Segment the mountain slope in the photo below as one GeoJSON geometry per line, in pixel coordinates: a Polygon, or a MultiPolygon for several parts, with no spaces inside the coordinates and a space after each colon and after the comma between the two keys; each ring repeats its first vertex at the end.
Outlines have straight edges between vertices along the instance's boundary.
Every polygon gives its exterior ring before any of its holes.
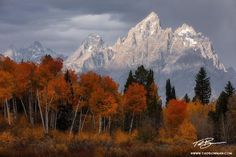
{"type": "Polygon", "coordinates": [[[31,61],[39,63],[42,57],[46,55],[50,55],[55,58],[60,57],[64,59],[66,58],[62,55],[58,54],[52,50],[48,48],[44,48],[40,42],[36,41],[28,47],[26,48],[17,49],[12,46],[6,50],[6,51],[2,53],[4,56],[8,57],[17,62],[24,61],[31,61]]]}
{"type": "Polygon", "coordinates": [[[186,92],[193,96],[194,78],[200,67],[205,67],[211,79],[214,95],[218,95],[228,80],[230,80],[234,83],[236,83],[236,76],[234,70],[228,71],[220,61],[216,53],[213,48],[211,41],[206,37],[200,33],[196,32],[193,27],[186,24],[184,24],[175,30],[174,31],[170,28],[163,29],[160,25],[160,21],[156,13],[152,12],[143,20],[135,26],[131,28],[126,37],[118,39],[116,43],[113,46],[109,47],[104,46],[104,42],[100,36],[92,34],[83,42],[81,47],[70,56],[65,62],[65,67],[71,68],[80,73],[92,70],[96,71],[102,74],[106,74],[111,76],[120,83],[121,88],[122,88],[130,70],[136,69],[138,65],[143,65],[147,68],[153,69],[155,73],[155,78],[160,86],[160,93],[164,98],[165,88],[165,80],[169,78],[176,87],[178,96],[182,97],[186,92]]]}

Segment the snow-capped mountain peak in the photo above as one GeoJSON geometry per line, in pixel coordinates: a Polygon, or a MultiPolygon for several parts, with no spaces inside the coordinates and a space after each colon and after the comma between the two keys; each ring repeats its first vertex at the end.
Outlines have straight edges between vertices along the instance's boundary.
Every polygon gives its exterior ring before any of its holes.
{"type": "Polygon", "coordinates": [[[70,56],[68,58],[65,62],[65,66],[68,68],[72,68],[73,69],[77,72],[82,72],[83,70],[87,70],[102,67],[104,66],[112,59],[113,55],[113,51],[108,47],[104,47],[104,42],[100,35],[94,34],[90,34],[82,43],[80,47],[70,56]]]}
{"type": "Polygon", "coordinates": [[[118,39],[114,45],[109,47],[104,46],[104,43],[101,37],[95,34],[89,35],[87,39],[82,44],[65,62],[65,67],[70,68],[79,73],[92,70],[102,74],[109,75],[119,83],[122,88],[128,76],[128,72],[137,68],[138,66],[143,65],[147,68],[154,69],[156,81],[160,86],[160,95],[164,97],[164,88],[166,79],[170,78],[173,83],[176,87],[178,95],[181,96],[187,93],[193,93],[194,78],[200,67],[205,67],[211,79],[213,86],[213,94],[218,94],[228,80],[236,83],[236,73],[228,72],[224,66],[220,61],[216,53],[213,48],[211,41],[201,33],[196,31],[193,27],[186,24],[184,24],[174,31],[170,28],[161,28],[159,19],[156,13],[152,12],[140,22],[129,30],[126,36],[118,39]]]}
{"type": "Polygon", "coordinates": [[[91,34],[87,37],[88,38],[84,40],[82,44],[83,48],[92,51],[90,50],[102,48],[104,43],[104,42],[101,36],[97,34],[93,34],[95,33],[91,34]]]}
{"type": "Polygon", "coordinates": [[[158,16],[155,12],[151,12],[148,16],[139,23],[133,28],[140,31],[140,33],[149,33],[149,35],[152,35],[158,31],[159,28],[160,30],[160,21],[158,16]]]}
{"type": "Polygon", "coordinates": [[[24,61],[32,61],[38,63],[39,63],[42,57],[46,55],[50,55],[55,58],[59,57],[64,58],[66,58],[62,55],[58,54],[52,50],[48,48],[44,48],[42,44],[38,41],[34,41],[29,47],[25,48],[23,48],[17,49],[11,46],[6,51],[2,53],[3,55],[8,57],[17,62],[24,61]]]}
{"type": "Polygon", "coordinates": [[[160,21],[158,15],[156,13],[152,12],[151,13],[134,27],[129,30],[127,37],[123,38],[122,40],[118,40],[117,44],[122,44],[128,42],[128,43],[132,43],[132,47],[135,47],[138,43],[140,39],[141,41],[147,39],[148,37],[157,35],[159,31],[161,31],[160,21]]]}
{"type": "Polygon", "coordinates": [[[194,28],[193,27],[186,24],[183,24],[182,26],[176,29],[175,34],[178,34],[180,36],[196,36],[197,34],[194,28]]]}

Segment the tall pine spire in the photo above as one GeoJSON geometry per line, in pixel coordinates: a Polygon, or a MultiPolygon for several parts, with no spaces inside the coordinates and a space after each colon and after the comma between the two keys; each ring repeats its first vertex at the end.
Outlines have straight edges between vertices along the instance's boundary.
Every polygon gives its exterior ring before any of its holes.
{"type": "Polygon", "coordinates": [[[211,94],[210,78],[206,76],[208,75],[207,74],[204,68],[202,67],[201,66],[200,70],[196,76],[195,83],[196,81],[196,85],[194,89],[195,93],[195,98],[194,96],[195,101],[197,99],[203,104],[208,104],[210,100],[211,94]]]}
{"type": "Polygon", "coordinates": [[[134,78],[131,70],[130,69],[129,75],[127,79],[126,83],[124,87],[124,94],[128,89],[129,85],[133,83],[134,82],[134,78]]]}

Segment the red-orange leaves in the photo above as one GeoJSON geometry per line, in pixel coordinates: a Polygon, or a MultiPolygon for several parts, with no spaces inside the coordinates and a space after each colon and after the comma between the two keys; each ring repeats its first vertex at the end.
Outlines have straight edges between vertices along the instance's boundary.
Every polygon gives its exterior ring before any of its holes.
{"type": "Polygon", "coordinates": [[[101,84],[105,91],[106,90],[108,92],[112,93],[113,94],[117,94],[118,88],[118,84],[115,82],[114,82],[112,78],[108,76],[104,76],[106,77],[102,77],[101,84]]]}
{"type": "Polygon", "coordinates": [[[101,88],[97,88],[91,95],[89,102],[92,112],[96,114],[96,115],[100,115],[105,117],[111,115],[115,113],[117,106],[116,100],[115,99],[113,95],[109,93],[104,91],[105,90],[101,88]]]}
{"type": "Polygon", "coordinates": [[[42,57],[41,67],[42,65],[45,69],[46,67],[48,71],[55,76],[58,72],[60,72],[63,66],[63,60],[59,58],[55,59],[50,56],[51,55],[46,55],[43,59],[42,57]]]}
{"type": "Polygon", "coordinates": [[[58,75],[61,71],[63,64],[61,59],[54,59],[50,56],[48,56],[46,55],[42,60],[42,61],[37,70],[37,73],[40,79],[40,82],[41,86],[46,86],[49,81],[58,75]]]}
{"type": "Polygon", "coordinates": [[[138,83],[134,83],[130,85],[124,96],[124,106],[126,110],[131,112],[138,113],[139,113],[145,110],[146,108],[146,91],[143,85],[137,84],[138,83]]]}
{"type": "Polygon", "coordinates": [[[0,97],[1,101],[5,101],[5,99],[8,99],[12,97],[13,89],[13,76],[8,72],[0,71],[0,97]]]}
{"type": "Polygon", "coordinates": [[[58,99],[62,100],[67,98],[69,91],[67,84],[63,76],[59,76],[56,78],[51,80],[48,85],[48,95],[51,99],[52,98],[56,100],[60,100],[58,99]]]}
{"type": "Polygon", "coordinates": [[[21,93],[27,92],[32,85],[35,79],[35,73],[36,65],[32,63],[28,62],[21,62],[23,63],[19,63],[16,67],[14,75],[15,78],[14,78],[16,82],[15,83],[16,87],[15,88],[15,93],[18,95],[23,94],[21,93]]]}
{"type": "Polygon", "coordinates": [[[168,106],[166,110],[166,119],[167,125],[173,127],[173,128],[177,128],[185,119],[187,116],[187,105],[185,101],[179,100],[170,100],[170,103],[169,101],[168,106]]]}
{"type": "Polygon", "coordinates": [[[101,77],[97,74],[93,72],[87,72],[89,73],[81,74],[79,83],[81,86],[83,98],[83,101],[87,102],[88,100],[89,102],[89,98],[92,92],[96,89],[97,89],[100,84],[101,77]]]}

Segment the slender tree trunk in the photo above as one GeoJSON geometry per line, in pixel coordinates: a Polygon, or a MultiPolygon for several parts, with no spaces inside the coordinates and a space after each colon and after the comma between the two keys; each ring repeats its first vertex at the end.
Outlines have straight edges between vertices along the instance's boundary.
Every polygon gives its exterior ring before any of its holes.
{"type": "Polygon", "coordinates": [[[46,134],[48,134],[48,107],[47,96],[47,92],[46,94],[46,100],[45,113],[45,124],[46,130],[46,134]]]}
{"type": "Polygon", "coordinates": [[[102,132],[106,131],[105,119],[106,118],[102,117],[102,132]]]}
{"type": "Polygon", "coordinates": [[[111,116],[109,116],[109,120],[108,124],[109,134],[111,134],[111,116]]]}
{"type": "Polygon", "coordinates": [[[78,130],[80,134],[82,123],[82,111],[80,111],[79,126],[79,129],[78,130]]]}
{"type": "Polygon", "coordinates": [[[13,113],[14,117],[13,115],[15,121],[17,118],[17,110],[16,101],[14,97],[13,97],[12,101],[13,107],[13,113]]]}
{"type": "Polygon", "coordinates": [[[81,126],[81,130],[82,132],[85,122],[89,109],[87,109],[85,116],[83,120],[82,127],[81,126]]]}
{"type": "Polygon", "coordinates": [[[4,103],[3,107],[4,105],[4,118],[7,118],[7,114],[6,103],[4,103]]]}
{"type": "Polygon", "coordinates": [[[99,128],[98,132],[100,135],[102,128],[102,118],[100,114],[99,117],[99,128]]]}
{"type": "Polygon", "coordinates": [[[32,104],[33,96],[32,92],[33,94],[32,89],[32,88],[31,86],[30,93],[30,97],[28,98],[29,104],[29,116],[30,122],[33,126],[34,124],[33,111],[32,104]]]}
{"type": "Polygon", "coordinates": [[[53,129],[54,125],[54,112],[53,109],[50,113],[50,122],[49,120],[50,125],[49,128],[53,129]]]}
{"type": "Polygon", "coordinates": [[[28,102],[29,100],[29,116],[30,122],[33,126],[34,123],[33,116],[32,103],[31,98],[29,98],[28,102]]]}
{"type": "Polygon", "coordinates": [[[8,124],[11,125],[10,111],[9,105],[7,99],[5,101],[7,110],[8,124]]]}
{"type": "Polygon", "coordinates": [[[37,117],[38,113],[37,115],[38,111],[37,102],[37,99],[34,99],[34,105],[33,103],[34,109],[34,120],[37,121],[38,119],[38,115],[37,117]]]}
{"type": "Polygon", "coordinates": [[[28,117],[26,110],[25,105],[23,102],[22,98],[20,98],[21,103],[25,114],[26,118],[28,117]]]}
{"type": "Polygon", "coordinates": [[[130,126],[129,133],[133,132],[132,131],[133,124],[134,116],[134,112],[133,112],[131,121],[130,126]]]}
{"type": "Polygon", "coordinates": [[[77,115],[80,103],[79,105],[79,101],[78,104],[77,104],[75,112],[72,123],[70,130],[70,136],[72,133],[74,125],[77,115]]]}
{"type": "Polygon", "coordinates": [[[96,123],[94,113],[93,115],[93,126],[94,130],[96,127],[96,123]]]}
{"type": "Polygon", "coordinates": [[[56,127],[57,125],[57,112],[56,110],[55,115],[54,128],[54,129],[58,128],[56,127]]]}
{"type": "Polygon", "coordinates": [[[43,127],[45,133],[45,130],[46,132],[45,128],[43,115],[41,107],[39,95],[38,90],[37,91],[37,95],[38,105],[40,113],[40,115],[43,127]]]}

